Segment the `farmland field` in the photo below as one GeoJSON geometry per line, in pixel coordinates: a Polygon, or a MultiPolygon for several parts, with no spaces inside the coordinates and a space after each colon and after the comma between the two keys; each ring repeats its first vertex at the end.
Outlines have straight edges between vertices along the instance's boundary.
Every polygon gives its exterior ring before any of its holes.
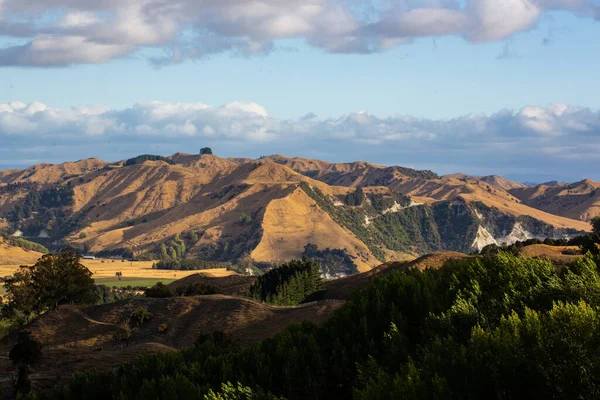
{"type": "MultiPolygon", "coordinates": [[[[117,271],[123,273],[122,281],[131,278],[151,280],[155,282],[162,281],[165,283],[186,277],[187,276],[199,273],[204,273],[212,276],[219,277],[233,275],[236,273],[223,268],[210,269],[193,271],[172,271],[168,270],[152,269],[153,261],[129,261],[123,262],[115,260],[82,260],[82,263],[92,271],[93,277],[96,281],[103,280],[99,283],[106,285],[119,282],[116,276],[117,271]]],[[[17,265],[0,265],[0,276],[6,276],[11,275],[20,267],[17,265]]]]}

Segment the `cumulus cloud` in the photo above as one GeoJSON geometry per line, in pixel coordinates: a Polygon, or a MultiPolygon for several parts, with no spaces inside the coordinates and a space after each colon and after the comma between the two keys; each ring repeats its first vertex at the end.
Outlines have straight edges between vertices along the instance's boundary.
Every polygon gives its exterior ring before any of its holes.
{"type": "Polygon", "coordinates": [[[129,108],[116,110],[102,105],[83,106],[68,108],[53,108],[40,103],[25,104],[20,102],[0,103],[0,158],[6,166],[20,166],[20,159],[36,154],[43,161],[62,161],[94,156],[113,160],[143,153],[169,154],[176,151],[191,152],[204,145],[212,145],[226,156],[256,157],[273,152],[307,156],[313,155],[336,161],[367,159],[376,162],[436,169],[440,172],[493,173],[526,173],[529,178],[534,170],[565,179],[585,171],[592,177],[600,164],[600,111],[560,104],[545,107],[527,106],[517,111],[502,110],[490,115],[467,115],[449,119],[436,120],[402,116],[381,118],[363,111],[350,113],[339,117],[322,119],[313,114],[290,120],[282,120],[271,117],[266,109],[258,104],[236,102],[216,107],[200,103],[168,103],[155,101],[136,104],[129,108]]]}
{"type": "Polygon", "coordinates": [[[210,55],[228,51],[247,55],[268,53],[275,48],[277,41],[289,38],[304,39],[308,44],[332,53],[365,53],[383,51],[416,38],[458,35],[473,43],[501,40],[534,27],[544,13],[554,10],[564,10],[585,18],[600,19],[600,6],[593,0],[388,0],[301,0],[120,0],[0,0],[0,34],[21,42],[0,48],[0,65],[21,66],[61,66],[73,64],[99,64],[149,48],[164,49],[164,56],[154,56],[149,59],[158,66],[182,62],[188,59],[201,59],[210,55]]]}

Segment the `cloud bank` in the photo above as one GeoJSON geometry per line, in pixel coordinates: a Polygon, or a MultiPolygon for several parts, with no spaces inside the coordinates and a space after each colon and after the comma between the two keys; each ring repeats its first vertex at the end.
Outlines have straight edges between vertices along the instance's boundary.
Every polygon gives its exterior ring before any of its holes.
{"type": "Polygon", "coordinates": [[[502,110],[490,115],[466,115],[450,119],[434,120],[403,116],[381,118],[365,112],[354,112],[340,117],[323,119],[311,113],[297,119],[283,120],[270,117],[266,109],[258,104],[236,102],[216,107],[198,103],[173,103],[155,102],[139,103],[129,108],[117,110],[101,105],[59,109],[36,103],[13,102],[0,105],[0,168],[28,165],[37,162],[58,162],[95,156],[109,160],[116,160],[144,153],[170,154],[179,151],[193,153],[205,145],[213,146],[218,154],[224,156],[253,157],[277,153],[323,158],[333,161],[346,161],[364,159],[375,162],[433,169],[440,173],[461,172],[476,174],[499,174],[530,179],[549,177],[574,180],[585,176],[600,180],[600,111],[560,104],[541,107],[529,106],[517,111],[502,110]]]}
{"type": "Polygon", "coordinates": [[[555,10],[563,10],[584,18],[600,19],[600,6],[593,0],[386,0],[168,0],[0,0],[0,35],[9,38],[8,44],[0,48],[0,66],[64,66],[74,64],[99,64],[149,48],[164,50],[164,56],[152,56],[151,61],[158,65],[183,62],[188,59],[199,59],[222,52],[231,52],[249,55],[269,53],[281,39],[302,39],[310,45],[330,53],[367,53],[383,51],[416,38],[455,35],[471,42],[484,42],[501,40],[534,27],[543,14],[555,10]]]}

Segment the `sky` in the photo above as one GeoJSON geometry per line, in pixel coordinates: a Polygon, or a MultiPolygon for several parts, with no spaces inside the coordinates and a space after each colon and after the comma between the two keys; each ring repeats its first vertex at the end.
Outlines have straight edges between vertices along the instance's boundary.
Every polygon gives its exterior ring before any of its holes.
{"type": "Polygon", "coordinates": [[[600,179],[600,0],[587,0],[156,0],[0,0],[0,169],[19,168],[42,162],[57,163],[92,157],[113,161],[146,153],[168,155],[177,152],[194,153],[207,145],[222,157],[257,157],[271,153],[339,161],[362,161],[432,170],[441,174],[460,172],[476,175],[498,174],[519,181],[600,179]]]}

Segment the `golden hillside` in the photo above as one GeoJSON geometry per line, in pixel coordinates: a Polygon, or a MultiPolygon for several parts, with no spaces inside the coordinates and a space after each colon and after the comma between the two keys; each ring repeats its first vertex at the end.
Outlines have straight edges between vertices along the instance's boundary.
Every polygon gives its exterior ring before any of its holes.
{"type": "Polygon", "coordinates": [[[511,190],[511,193],[525,204],[532,207],[554,214],[573,219],[589,222],[591,218],[600,215],[600,183],[589,180],[584,180],[571,184],[554,186],[542,185],[511,190]]]}
{"type": "Polygon", "coordinates": [[[146,158],[109,163],[94,159],[56,165],[42,164],[19,171],[4,171],[0,185],[0,215],[7,233],[21,228],[30,239],[48,234],[50,242],[63,241],[92,253],[129,251],[139,254],[149,252],[156,258],[161,244],[172,246],[174,238],[185,237],[185,257],[225,261],[237,260],[249,254],[257,263],[278,263],[302,256],[306,245],[313,242],[322,250],[343,250],[360,271],[366,271],[385,261],[410,259],[429,251],[452,250],[468,251],[489,239],[490,231],[500,240],[513,240],[527,236],[562,235],[567,231],[589,231],[589,224],[530,207],[499,186],[510,186],[510,182],[496,176],[490,181],[465,177],[440,177],[429,171],[418,171],[401,167],[387,167],[365,162],[337,163],[276,155],[257,159],[226,159],[211,155],[176,154],[153,161],[146,158]],[[56,201],[51,192],[58,186],[72,189],[72,202],[58,209],[32,208],[25,203],[25,197],[33,191],[36,201],[56,201]],[[462,211],[470,220],[453,220],[452,224],[463,227],[473,223],[483,224],[487,230],[483,241],[474,230],[455,231],[448,221],[450,209],[456,201],[465,203],[462,211]],[[516,219],[527,215],[548,226],[524,233],[516,219]],[[9,212],[16,207],[30,207],[19,220],[8,221],[9,212]],[[484,216],[468,207],[476,202],[496,211],[484,216]],[[511,216],[513,226],[494,227],[499,214],[511,216]],[[354,204],[351,196],[363,196],[364,204],[354,204]],[[512,229],[519,233],[505,239],[512,229]],[[434,211],[441,204],[441,214],[434,211]],[[428,246],[431,239],[439,241],[428,246]]]}
{"type": "Polygon", "coordinates": [[[9,245],[0,235],[0,266],[13,266],[34,264],[43,254],[31,250],[27,250],[19,247],[9,245]]]}

